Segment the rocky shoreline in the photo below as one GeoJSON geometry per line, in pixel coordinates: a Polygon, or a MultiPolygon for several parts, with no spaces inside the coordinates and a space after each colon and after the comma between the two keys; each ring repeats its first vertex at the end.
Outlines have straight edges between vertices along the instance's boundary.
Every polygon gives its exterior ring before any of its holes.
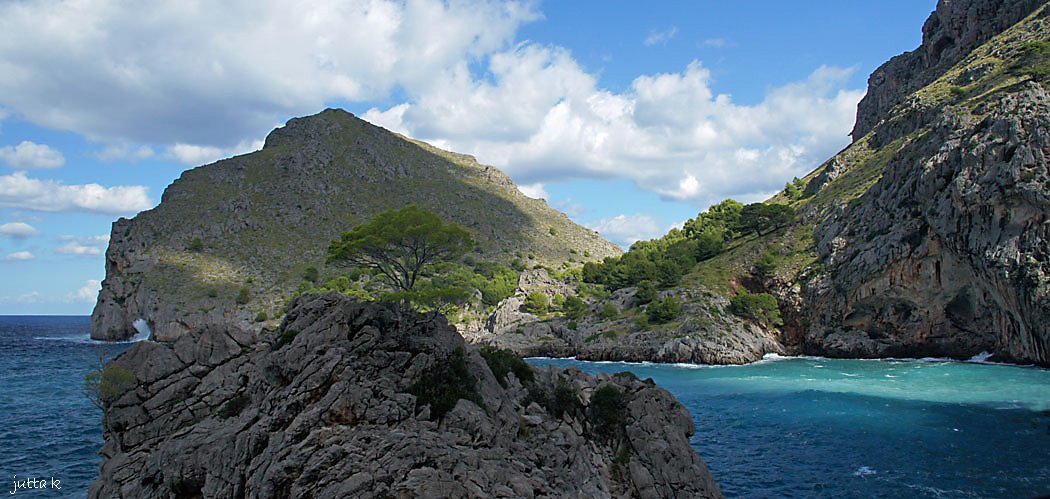
{"type": "Polygon", "coordinates": [[[91,486],[90,497],[500,497],[721,497],[718,486],[688,440],[695,431],[690,414],[666,391],[629,375],[591,377],[575,370],[532,369],[519,360],[472,348],[441,318],[329,294],[298,297],[278,330],[258,341],[232,330],[215,328],[191,332],[173,343],[139,342],[112,363],[134,374],[135,386],[105,401],[105,443],[100,477],[91,486]]]}

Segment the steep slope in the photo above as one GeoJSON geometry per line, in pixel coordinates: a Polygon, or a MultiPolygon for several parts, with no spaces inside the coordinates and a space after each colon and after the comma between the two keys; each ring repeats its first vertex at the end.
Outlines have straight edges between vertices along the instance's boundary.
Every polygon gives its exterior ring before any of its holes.
{"type": "Polygon", "coordinates": [[[730,292],[740,288],[777,295],[784,320],[781,337],[787,350],[841,357],[940,356],[967,358],[986,350],[999,359],[1048,365],[1050,340],[1050,107],[1050,23],[1046,3],[1023,0],[941,1],[924,27],[923,43],[917,50],[892,59],[871,76],[868,94],[859,106],[853,144],[807,176],[801,200],[783,193],[768,201],[793,205],[799,213],[795,225],[746,242],[700,266],[685,282],[730,292]],[[774,254],[778,266],[774,275],[764,276],[754,270],[760,254],[774,254]]]}
{"type": "Polygon", "coordinates": [[[509,373],[507,363],[487,361],[438,316],[427,317],[331,294],[298,297],[279,330],[259,342],[235,330],[211,329],[190,332],[175,343],[139,342],[113,362],[136,385],[106,400],[104,460],[89,497],[658,497],[711,498],[722,497],[705,464],[689,445],[694,423],[686,409],[664,390],[625,374],[593,377],[574,370],[533,370],[520,361],[509,373]]]}
{"type": "Polygon", "coordinates": [[[385,210],[415,203],[468,228],[480,245],[478,260],[510,261],[517,254],[536,263],[560,262],[576,258],[598,258],[619,253],[620,249],[547,206],[545,202],[524,197],[509,178],[492,167],[478,164],[472,157],[443,151],[374,126],[344,111],[330,109],[313,116],[290,120],[286,126],[272,131],[260,151],[189,170],[167,188],[158,207],[114,223],[106,259],[106,276],[93,315],[92,337],[102,339],[123,339],[135,333],[135,324],[148,325],[157,338],[169,341],[206,324],[235,324],[246,330],[259,329],[252,321],[258,314],[279,315],[283,302],[301,281],[307,267],[323,268],[327,244],[351,227],[385,210]]]}
{"type": "MultiPolygon", "coordinates": [[[[942,2],[927,25],[920,53],[932,53],[947,40],[972,40],[971,32],[989,33],[1037,5],[1037,11],[958,58],[958,62],[927,84],[881,114],[877,124],[842,154],[880,157],[876,181],[857,198],[836,200],[834,215],[820,222],[815,229],[816,248],[827,272],[812,278],[805,289],[805,348],[811,352],[842,356],[971,356],[982,351],[994,352],[1001,360],[1050,364],[1050,250],[1050,93],[1047,88],[1050,77],[1050,19],[1044,2],[967,2],[942,2]],[[989,16],[958,17],[959,12],[984,12],[989,16]]],[[[868,93],[876,100],[886,93],[886,83],[875,80],[868,93]]],[[[864,132],[865,105],[861,104],[856,132],[864,132]]],[[[879,70],[885,72],[899,63],[892,61],[879,70]]],[[[821,176],[836,168],[829,163],[821,176]]]]}

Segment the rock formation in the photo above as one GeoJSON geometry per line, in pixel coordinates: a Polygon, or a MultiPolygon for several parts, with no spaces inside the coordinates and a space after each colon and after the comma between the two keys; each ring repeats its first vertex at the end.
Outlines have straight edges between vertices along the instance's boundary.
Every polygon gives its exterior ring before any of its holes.
{"type": "MultiPolygon", "coordinates": [[[[739,364],[756,361],[768,353],[786,354],[792,352],[784,347],[776,331],[770,331],[744,321],[726,311],[729,301],[715,294],[692,289],[679,289],[663,293],[662,297],[673,295],[683,304],[682,322],[670,327],[639,327],[627,318],[617,317],[603,318],[599,305],[591,305],[587,313],[577,322],[561,316],[554,316],[546,320],[522,310],[524,299],[530,292],[541,292],[553,297],[559,295],[566,296],[573,292],[570,286],[550,278],[544,269],[535,269],[522,273],[517,292],[498,306],[482,329],[468,331],[463,334],[470,342],[506,348],[527,356],[574,357],[580,360],[643,361],[676,363],[739,364]]],[[[623,288],[603,303],[613,306],[617,313],[636,305],[634,297],[635,288],[623,288]]]]}
{"type": "Polygon", "coordinates": [[[296,290],[308,268],[324,269],[327,245],[345,231],[385,210],[414,203],[467,228],[479,245],[478,259],[509,262],[515,254],[529,255],[529,264],[562,262],[581,254],[593,260],[620,253],[619,248],[538,200],[525,197],[506,175],[465,155],[443,151],[365,122],[344,111],[330,109],[313,116],[294,119],[269,134],[262,150],[189,170],[166,189],[157,208],[114,222],[106,257],[106,275],[92,318],[92,336],[97,339],[124,339],[136,333],[135,321],[142,320],[159,340],[173,341],[185,333],[207,327],[236,327],[252,333],[263,327],[254,318],[281,316],[284,301],[296,290]]]}
{"type": "Polygon", "coordinates": [[[861,151],[878,167],[872,185],[815,227],[816,248],[826,271],[807,282],[805,348],[810,353],[851,357],[898,356],[946,356],[966,358],[984,351],[995,353],[997,359],[1050,365],[1050,105],[1046,70],[1039,68],[1049,60],[1050,22],[1045,1],[942,1],[925,26],[923,46],[889,62],[872,75],[868,96],[860,105],[854,144],[842,156],[861,151]]]}
{"type": "Polygon", "coordinates": [[[279,328],[259,341],[234,329],[207,328],[180,336],[174,343],[138,342],[114,362],[133,372],[137,386],[106,401],[104,460],[99,478],[91,485],[89,497],[720,497],[719,489],[688,440],[694,430],[690,414],[665,391],[628,375],[591,377],[574,370],[534,370],[497,355],[486,360],[439,317],[426,316],[330,294],[299,297],[279,328]]]}

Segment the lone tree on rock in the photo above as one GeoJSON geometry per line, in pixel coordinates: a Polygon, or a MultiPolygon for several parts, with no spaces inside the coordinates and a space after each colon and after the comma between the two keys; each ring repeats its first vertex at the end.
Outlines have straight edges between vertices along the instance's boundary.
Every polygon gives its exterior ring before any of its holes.
{"type": "Polygon", "coordinates": [[[402,291],[411,291],[427,266],[437,262],[457,259],[473,246],[473,240],[465,229],[453,223],[444,223],[436,214],[413,205],[401,208],[385,211],[369,222],[358,226],[343,234],[340,240],[332,242],[328,249],[328,262],[344,262],[373,269],[381,273],[402,291]]]}

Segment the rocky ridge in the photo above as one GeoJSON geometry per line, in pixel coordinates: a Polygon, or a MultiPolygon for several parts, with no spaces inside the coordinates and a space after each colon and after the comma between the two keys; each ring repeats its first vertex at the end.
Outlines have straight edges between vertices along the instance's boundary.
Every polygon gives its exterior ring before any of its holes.
{"type": "Polygon", "coordinates": [[[690,414],[665,391],[628,375],[590,377],[574,370],[497,371],[441,319],[329,294],[300,296],[278,330],[263,343],[235,329],[208,328],[181,336],[175,343],[139,342],[113,362],[134,374],[136,386],[105,402],[105,443],[100,477],[91,486],[90,497],[648,497],[721,497],[718,487],[688,441],[694,430],[690,414]],[[447,393],[457,393],[453,405],[438,409],[447,393]],[[459,381],[465,392],[442,392],[459,381]]]}
{"type": "Polygon", "coordinates": [[[158,340],[173,341],[190,331],[216,325],[256,332],[265,324],[256,317],[280,317],[285,301],[296,289],[309,267],[324,269],[327,245],[342,233],[385,210],[414,203],[467,228],[479,245],[477,260],[509,262],[515,254],[529,255],[527,264],[558,263],[574,259],[596,259],[620,253],[619,248],[540,201],[523,196],[507,175],[468,156],[447,152],[376,127],[344,111],[330,109],[316,115],[294,119],[269,134],[262,150],[189,170],[166,189],[157,208],[114,222],[106,255],[106,276],[91,319],[93,339],[126,339],[147,325],[158,340]]]}

